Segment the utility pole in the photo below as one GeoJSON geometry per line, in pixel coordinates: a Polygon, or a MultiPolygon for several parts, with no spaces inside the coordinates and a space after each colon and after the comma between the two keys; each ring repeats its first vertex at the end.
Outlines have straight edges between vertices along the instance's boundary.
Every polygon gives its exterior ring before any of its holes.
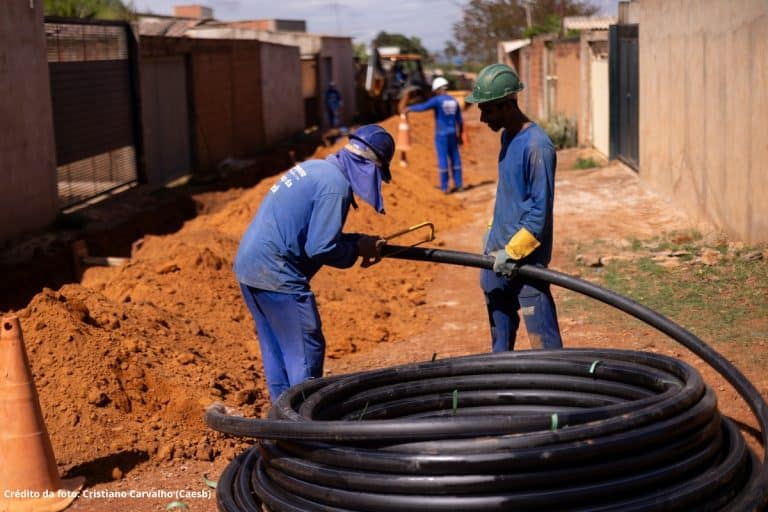
{"type": "Polygon", "coordinates": [[[340,26],[339,20],[340,22],[339,13],[339,3],[335,1],[332,4],[334,11],[335,15],[336,27],[336,35],[340,35],[341,31],[340,26]]]}
{"type": "Polygon", "coordinates": [[[535,0],[521,0],[522,3],[525,10],[526,16],[526,21],[527,27],[529,30],[532,26],[532,8],[535,4],[535,0]]]}

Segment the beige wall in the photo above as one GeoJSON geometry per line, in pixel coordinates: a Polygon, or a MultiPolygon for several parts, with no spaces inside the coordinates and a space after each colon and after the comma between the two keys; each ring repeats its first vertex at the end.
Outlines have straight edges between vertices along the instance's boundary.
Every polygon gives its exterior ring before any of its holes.
{"type": "Polygon", "coordinates": [[[695,2],[660,0],[637,1],[639,23],[640,125],[640,177],[659,191],[681,203],[694,218],[714,223],[729,236],[750,243],[768,241],[768,36],[768,3],[764,0],[702,0],[695,2]]]}
{"type": "Polygon", "coordinates": [[[171,56],[185,56],[190,64],[189,78],[193,94],[191,99],[193,139],[196,143],[193,149],[196,172],[208,173],[226,158],[249,158],[266,146],[300,132],[304,127],[303,105],[301,91],[301,66],[298,48],[254,40],[207,39],[149,36],[142,36],[140,47],[143,60],[171,56]]]}
{"type": "Polygon", "coordinates": [[[531,44],[525,47],[520,50],[520,71],[519,76],[524,85],[524,89],[518,95],[518,103],[522,110],[528,115],[540,120],[545,117],[543,91],[544,75],[543,66],[545,47],[545,40],[540,37],[532,38],[531,44]]]}
{"type": "Polygon", "coordinates": [[[538,120],[545,121],[555,114],[563,114],[577,122],[580,110],[582,74],[580,66],[580,42],[576,40],[562,40],[552,33],[533,37],[531,44],[520,49],[519,56],[510,56],[511,61],[519,60],[519,74],[525,88],[518,96],[518,103],[524,112],[538,120]]]}
{"type": "Polygon", "coordinates": [[[553,43],[554,62],[555,68],[551,71],[556,77],[555,105],[550,107],[550,113],[558,113],[563,114],[576,121],[579,115],[579,101],[581,88],[587,84],[581,84],[580,61],[580,42],[576,40],[566,41],[560,40],[553,43]]]}
{"type": "Polygon", "coordinates": [[[609,90],[608,67],[608,30],[585,30],[580,33],[580,56],[579,60],[580,72],[580,106],[578,114],[578,146],[592,146],[598,150],[607,157],[609,152],[609,90]]]}
{"type": "Polygon", "coordinates": [[[0,188],[3,192],[3,199],[0,203],[0,240],[6,240],[23,232],[43,227],[54,219],[58,211],[58,200],[50,86],[43,21],[43,2],[35,2],[31,8],[29,0],[5,0],[0,18],[0,188]]]}
{"type": "Polygon", "coordinates": [[[263,113],[263,120],[266,143],[271,144],[288,138],[303,130],[304,126],[304,108],[302,92],[301,71],[301,62],[298,48],[294,46],[286,46],[261,42],[261,74],[263,113]]]}
{"type": "Polygon", "coordinates": [[[594,148],[601,152],[604,156],[609,157],[609,119],[610,115],[609,98],[609,68],[607,59],[595,54],[590,60],[590,81],[587,87],[590,91],[589,117],[590,141],[594,148]]]}
{"type": "Polygon", "coordinates": [[[191,126],[195,172],[205,174],[212,171],[225,158],[246,158],[253,155],[265,144],[264,127],[262,121],[262,100],[260,78],[260,43],[255,41],[207,40],[175,37],[141,36],[140,51],[143,60],[173,56],[184,56],[189,64],[188,78],[192,94],[190,100],[191,126]]]}
{"type": "MultiPolygon", "coordinates": [[[[306,64],[305,73],[313,66],[307,62],[311,59],[317,61],[317,73],[315,82],[305,77],[305,84],[318,87],[317,116],[324,125],[328,123],[324,102],[324,93],[331,78],[325,75],[323,59],[330,58],[332,62],[332,77],[342,95],[343,101],[341,116],[342,124],[351,123],[356,111],[355,69],[351,37],[329,36],[308,33],[292,32],[276,32],[235,27],[210,27],[202,26],[186,32],[187,37],[211,39],[251,39],[278,44],[297,47],[306,64]]],[[[304,91],[304,97],[311,97],[315,94],[306,95],[310,91],[304,91]]]]}

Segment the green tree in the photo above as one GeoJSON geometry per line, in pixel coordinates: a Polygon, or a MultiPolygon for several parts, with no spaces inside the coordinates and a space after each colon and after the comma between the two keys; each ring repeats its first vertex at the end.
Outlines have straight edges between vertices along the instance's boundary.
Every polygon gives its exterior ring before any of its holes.
{"type": "Polygon", "coordinates": [[[363,43],[354,43],[353,46],[353,56],[360,62],[367,62],[368,55],[367,50],[367,46],[363,43]]]}
{"type": "Polygon", "coordinates": [[[404,35],[395,33],[390,34],[382,31],[375,38],[372,43],[374,47],[389,46],[395,46],[399,47],[402,53],[415,53],[420,54],[425,62],[429,62],[432,60],[429,51],[423,47],[420,37],[408,37],[404,35]]]}
{"type": "Polygon", "coordinates": [[[463,9],[461,21],[455,24],[453,28],[454,37],[463,47],[463,55],[482,63],[490,63],[496,61],[496,48],[499,41],[528,37],[537,33],[559,31],[562,18],[566,16],[586,16],[594,14],[598,11],[598,7],[592,5],[590,0],[516,0],[470,0],[463,9]],[[527,27],[526,4],[528,4],[531,16],[531,27],[527,27]]]}
{"type": "Polygon", "coordinates": [[[134,9],[131,1],[127,7],[121,0],[44,0],[44,10],[46,15],[81,18],[104,19],[113,19],[129,20],[134,18],[134,9]]]}

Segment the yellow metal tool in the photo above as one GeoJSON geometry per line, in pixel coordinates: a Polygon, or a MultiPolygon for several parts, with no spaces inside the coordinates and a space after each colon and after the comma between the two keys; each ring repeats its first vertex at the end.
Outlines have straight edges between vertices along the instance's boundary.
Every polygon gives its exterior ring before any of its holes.
{"type": "Polygon", "coordinates": [[[393,239],[419,230],[423,228],[428,228],[429,230],[428,234],[422,239],[415,242],[407,247],[411,247],[434,240],[435,238],[435,228],[433,222],[425,221],[384,237],[385,241],[389,242],[393,239]]]}
{"type": "MultiPolygon", "coordinates": [[[[435,227],[433,223],[428,221],[425,221],[388,235],[382,238],[385,242],[382,246],[382,251],[384,246],[392,240],[399,237],[424,229],[429,230],[422,238],[402,247],[395,251],[388,251],[385,256],[390,256],[401,252],[412,247],[435,240],[435,227]]],[[[360,265],[364,267],[368,267],[380,261],[382,256],[375,258],[364,258],[360,265]]]]}

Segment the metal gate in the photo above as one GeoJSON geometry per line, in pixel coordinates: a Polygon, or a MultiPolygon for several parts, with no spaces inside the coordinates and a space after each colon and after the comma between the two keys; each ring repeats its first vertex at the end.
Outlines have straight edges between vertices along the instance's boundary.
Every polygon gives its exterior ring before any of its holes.
{"type": "Polygon", "coordinates": [[[639,167],[639,78],[638,25],[612,25],[609,29],[609,37],[610,47],[609,51],[610,109],[610,158],[618,158],[637,171],[639,167]]]}
{"type": "Polygon", "coordinates": [[[129,24],[125,22],[91,21],[46,17],[45,25],[50,76],[57,164],[59,205],[63,210],[110,192],[135,184],[138,180],[138,159],[140,152],[136,78],[136,44],[129,24]]]}

